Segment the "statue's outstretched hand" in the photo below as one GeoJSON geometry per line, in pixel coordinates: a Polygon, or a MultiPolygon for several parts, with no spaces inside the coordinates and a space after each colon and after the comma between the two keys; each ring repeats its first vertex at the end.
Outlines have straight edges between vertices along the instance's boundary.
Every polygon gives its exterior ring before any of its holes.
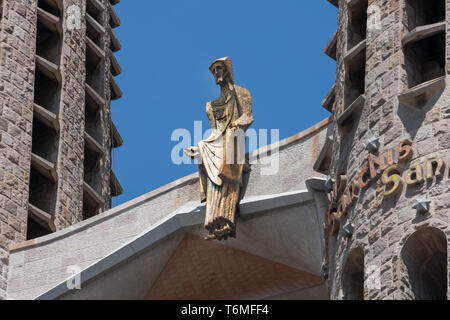
{"type": "Polygon", "coordinates": [[[185,152],[186,156],[192,159],[195,159],[200,157],[199,147],[191,147],[189,148],[184,149],[184,154],[185,152]]]}

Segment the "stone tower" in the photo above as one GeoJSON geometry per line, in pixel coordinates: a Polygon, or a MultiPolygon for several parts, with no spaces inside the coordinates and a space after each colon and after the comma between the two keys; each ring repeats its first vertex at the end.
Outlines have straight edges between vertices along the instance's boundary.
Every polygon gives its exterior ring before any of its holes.
{"type": "Polygon", "coordinates": [[[112,7],[120,0],[0,0],[0,259],[0,297],[5,296],[9,246],[14,243],[30,240],[70,226],[110,208],[111,198],[121,193],[121,187],[111,169],[111,149],[122,145],[122,140],[111,120],[111,101],[120,98],[122,93],[113,77],[122,72],[113,54],[120,49],[120,44],[112,30],[121,23],[112,7]]]}
{"type": "Polygon", "coordinates": [[[327,182],[329,207],[325,224],[327,248],[324,253],[323,275],[328,279],[331,299],[449,299],[449,263],[450,211],[450,90],[447,86],[450,72],[449,28],[450,24],[450,0],[329,0],[338,10],[338,29],[324,51],[337,62],[336,83],[323,101],[323,106],[333,114],[334,134],[328,138],[316,167],[318,171],[329,175],[327,182]]]}

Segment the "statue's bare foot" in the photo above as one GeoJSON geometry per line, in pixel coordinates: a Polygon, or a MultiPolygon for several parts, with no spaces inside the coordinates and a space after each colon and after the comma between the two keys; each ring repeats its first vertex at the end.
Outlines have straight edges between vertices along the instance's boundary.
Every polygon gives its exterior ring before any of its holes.
{"type": "Polygon", "coordinates": [[[218,237],[214,234],[209,234],[208,236],[204,237],[204,240],[213,241],[211,240],[216,240],[217,238],[218,237]]]}

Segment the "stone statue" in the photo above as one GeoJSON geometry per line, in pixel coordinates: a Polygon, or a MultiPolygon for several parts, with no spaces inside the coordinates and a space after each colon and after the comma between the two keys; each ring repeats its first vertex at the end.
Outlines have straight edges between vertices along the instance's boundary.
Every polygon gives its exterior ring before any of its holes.
{"type": "Polygon", "coordinates": [[[234,79],[231,60],[226,57],[214,61],[209,68],[221,90],[221,95],[217,100],[206,104],[206,112],[210,122],[212,133],[208,139],[199,142],[198,146],[185,149],[185,154],[192,159],[197,158],[199,162],[199,169],[201,201],[206,203],[205,228],[209,231],[209,235],[204,239],[211,240],[226,240],[230,237],[236,238],[236,221],[242,183],[243,168],[245,163],[245,131],[254,122],[252,112],[252,99],[249,91],[234,84],[234,79]]]}

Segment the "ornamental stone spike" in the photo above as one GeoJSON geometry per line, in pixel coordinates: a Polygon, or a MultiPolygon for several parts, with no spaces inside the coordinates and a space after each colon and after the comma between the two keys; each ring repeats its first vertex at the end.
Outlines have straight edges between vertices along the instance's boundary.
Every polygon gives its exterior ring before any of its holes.
{"type": "Polygon", "coordinates": [[[327,192],[333,191],[332,190],[335,182],[334,179],[331,178],[331,176],[327,176],[327,178],[324,185],[326,190],[327,190],[327,192]]]}
{"type": "Polygon", "coordinates": [[[367,150],[372,153],[372,152],[376,152],[379,150],[380,142],[379,144],[379,139],[377,136],[373,135],[369,138],[367,145],[366,146],[366,150],[367,150]]]}
{"type": "Polygon", "coordinates": [[[323,261],[321,267],[321,271],[320,273],[323,280],[327,280],[329,275],[329,264],[327,262],[323,261]]]}
{"type": "Polygon", "coordinates": [[[348,221],[343,228],[343,232],[344,231],[346,236],[351,237],[353,235],[354,231],[354,224],[352,222],[348,221]]]}
{"type": "Polygon", "coordinates": [[[430,209],[430,205],[431,201],[426,199],[420,198],[421,199],[416,199],[416,204],[412,207],[417,210],[417,213],[422,214],[428,213],[430,209]]]}

